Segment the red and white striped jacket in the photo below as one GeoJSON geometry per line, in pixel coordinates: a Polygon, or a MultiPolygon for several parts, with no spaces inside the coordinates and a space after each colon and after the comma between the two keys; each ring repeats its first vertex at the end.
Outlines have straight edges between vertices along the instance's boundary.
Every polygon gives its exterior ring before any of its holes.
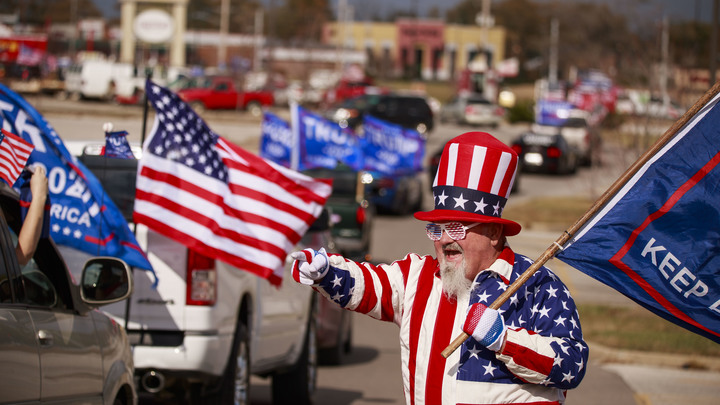
{"type": "Polygon", "coordinates": [[[330,255],[330,271],[314,288],[343,307],[399,326],[404,390],[407,404],[559,404],[564,402],[566,390],[576,387],[583,378],[588,357],[588,347],[583,339],[575,304],[564,284],[544,266],[500,308],[508,330],[507,341],[501,354],[490,351],[471,338],[446,359],[440,353],[461,332],[468,306],[476,301],[490,305],[533,261],[515,253],[506,246],[499,259],[487,270],[479,273],[470,298],[451,300],[443,293],[437,260],[431,256],[411,254],[391,264],[375,265],[350,261],[338,255],[330,255]]]}

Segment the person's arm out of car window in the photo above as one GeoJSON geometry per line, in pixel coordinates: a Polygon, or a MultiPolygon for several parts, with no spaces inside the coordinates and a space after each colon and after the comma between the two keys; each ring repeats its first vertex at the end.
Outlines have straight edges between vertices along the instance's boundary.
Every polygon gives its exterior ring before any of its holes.
{"type": "Polygon", "coordinates": [[[42,230],[44,209],[48,193],[48,182],[43,166],[36,166],[30,181],[32,199],[29,208],[18,237],[18,242],[16,248],[16,254],[20,265],[23,266],[31,259],[37,247],[42,230]]]}

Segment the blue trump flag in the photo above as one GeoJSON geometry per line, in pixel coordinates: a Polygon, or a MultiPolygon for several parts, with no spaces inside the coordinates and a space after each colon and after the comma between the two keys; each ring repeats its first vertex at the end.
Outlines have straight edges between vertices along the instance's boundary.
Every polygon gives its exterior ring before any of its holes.
{"type": "Polygon", "coordinates": [[[417,131],[406,129],[398,125],[392,124],[370,116],[363,119],[364,135],[361,139],[364,160],[364,169],[389,174],[421,172],[425,149],[425,141],[417,131]]]}
{"type": "Polygon", "coordinates": [[[356,170],[363,170],[363,156],[358,137],[350,128],[342,128],[337,124],[298,106],[299,144],[300,148],[299,165],[298,171],[317,167],[334,168],[339,161],[356,170]]]}
{"type": "Polygon", "coordinates": [[[7,128],[33,144],[35,148],[27,164],[43,164],[48,174],[51,201],[50,216],[50,234],[56,243],[72,247],[93,255],[103,255],[121,258],[132,266],[152,271],[150,263],[141,249],[122,214],[106,194],[97,178],[80,162],[69,153],[62,140],[40,113],[18,94],[0,83],[0,118],[3,128],[7,128]]]}
{"type": "Polygon", "coordinates": [[[286,121],[276,115],[269,112],[264,112],[263,116],[259,155],[264,158],[279,164],[285,167],[291,167],[292,154],[293,150],[293,138],[290,126],[286,121]]]}
{"type": "Polygon", "coordinates": [[[554,100],[546,100],[539,100],[536,106],[535,117],[535,121],[539,124],[554,126],[562,126],[569,116],[569,111],[576,107],[571,103],[566,101],[554,100]]]}
{"type": "Polygon", "coordinates": [[[126,137],[129,134],[125,131],[118,131],[114,132],[106,132],[106,143],[103,155],[109,158],[130,159],[135,159],[126,137]]]}
{"type": "Polygon", "coordinates": [[[717,105],[720,95],[716,94],[705,104],[699,103],[697,113],[663,146],[644,163],[638,163],[639,168],[575,234],[556,256],[568,264],[615,289],[661,317],[720,344],[720,188],[720,109],[717,105]]]}

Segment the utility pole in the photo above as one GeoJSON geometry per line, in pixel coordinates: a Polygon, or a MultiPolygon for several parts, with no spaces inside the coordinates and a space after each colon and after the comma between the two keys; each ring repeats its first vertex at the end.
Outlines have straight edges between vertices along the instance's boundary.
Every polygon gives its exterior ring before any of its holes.
{"type": "Polygon", "coordinates": [[[336,70],[338,73],[342,71],[342,64],[341,49],[344,45],[345,37],[345,20],[346,16],[347,0],[339,0],[338,4],[337,15],[337,21],[335,33],[336,47],[336,70]]]}
{"type": "Polygon", "coordinates": [[[71,28],[71,38],[69,46],[69,56],[74,59],[76,52],[77,31],[78,23],[77,18],[78,0],[71,0],[70,8],[71,28]]]}
{"type": "MultiPolygon", "coordinates": [[[[490,14],[491,0],[482,0],[481,7],[481,50],[486,52],[488,45],[488,28],[490,25],[490,14]]],[[[488,63],[489,66],[489,60],[488,63]]]]}
{"type": "Polygon", "coordinates": [[[559,22],[557,18],[552,18],[551,22],[550,33],[550,51],[548,79],[549,83],[548,84],[550,89],[554,89],[556,87],[558,80],[558,54],[559,32],[559,22]]]}
{"type": "Polygon", "coordinates": [[[669,104],[669,97],[667,89],[669,56],[669,22],[666,14],[663,18],[662,26],[661,49],[660,83],[659,82],[661,94],[663,101],[663,107],[666,111],[669,104]]]}
{"type": "Polygon", "coordinates": [[[255,13],[255,21],[254,25],[255,37],[255,52],[254,57],[253,70],[257,72],[262,69],[262,53],[261,51],[263,47],[262,39],[263,37],[263,21],[264,15],[262,9],[258,9],[255,13]]]}
{"type": "Polygon", "coordinates": [[[221,0],[220,19],[219,39],[217,61],[218,67],[222,66],[224,71],[227,67],[227,48],[226,41],[229,30],[229,20],[230,16],[229,7],[229,0],[221,0]]]}

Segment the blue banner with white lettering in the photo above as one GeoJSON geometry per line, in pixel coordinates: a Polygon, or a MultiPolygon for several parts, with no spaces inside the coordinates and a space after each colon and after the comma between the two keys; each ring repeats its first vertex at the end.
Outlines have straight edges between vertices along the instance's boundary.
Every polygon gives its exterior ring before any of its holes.
{"type": "Polygon", "coordinates": [[[291,167],[293,146],[293,138],[291,129],[289,123],[285,121],[276,115],[266,111],[263,116],[259,155],[264,158],[279,164],[285,167],[291,167]]]}
{"type": "Polygon", "coordinates": [[[358,137],[350,128],[341,128],[338,124],[326,119],[303,108],[298,106],[298,115],[300,154],[299,170],[303,170],[316,167],[334,168],[339,161],[356,170],[361,170],[363,166],[363,156],[358,137]]]}
{"type": "Polygon", "coordinates": [[[566,245],[557,257],[572,266],[608,285],[660,316],[720,344],[720,188],[720,109],[717,105],[720,95],[716,95],[659,152],[654,155],[566,245]]]}
{"type": "Polygon", "coordinates": [[[554,126],[562,126],[569,116],[569,111],[575,107],[571,102],[556,100],[538,100],[535,110],[535,122],[539,124],[554,126]]]}
{"type": "Polygon", "coordinates": [[[361,141],[365,161],[364,166],[365,170],[377,171],[387,174],[393,174],[417,172],[422,170],[425,148],[425,141],[418,132],[368,116],[363,119],[364,136],[361,141]]]}
{"type": "Polygon", "coordinates": [[[109,158],[130,159],[136,159],[126,138],[128,134],[126,131],[116,131],[114,132],[106,132],[106,143],[104,153],[105,156],[109,158]]]}
{"type": "Polygon", "coordinates": [[[0,117],[3,127],[33,144],[35,148],[27,164],[42,164],[48,173],[49,191],[51,199],[50,218],[50,234],[56,243],[73,247],[90,254],[118,257],[126,261],[129,265],[153,271],[150,263],[138,244],[125,219],[116,206],[105,193],[99,181],[86,167],[68,152],[62,140],[40,113],[18,94],[0,83],[0,117]]]}

